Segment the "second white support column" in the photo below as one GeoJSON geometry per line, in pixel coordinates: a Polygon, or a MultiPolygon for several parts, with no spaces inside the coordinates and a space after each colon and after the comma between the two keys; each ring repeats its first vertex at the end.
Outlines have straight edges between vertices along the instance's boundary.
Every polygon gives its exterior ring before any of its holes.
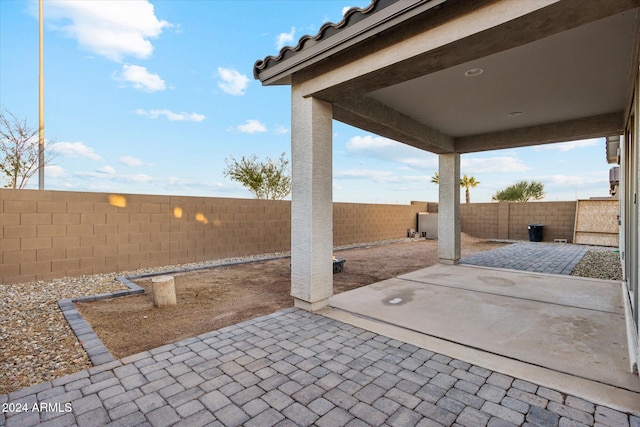
{"type": "Polygon", "coordinates": [[[439,194],[438,217],[438,252],[439,262],[445,264],[458,264],[461,254],[460,227],[460,155],[456,153],[439,155],[439,194]]]}

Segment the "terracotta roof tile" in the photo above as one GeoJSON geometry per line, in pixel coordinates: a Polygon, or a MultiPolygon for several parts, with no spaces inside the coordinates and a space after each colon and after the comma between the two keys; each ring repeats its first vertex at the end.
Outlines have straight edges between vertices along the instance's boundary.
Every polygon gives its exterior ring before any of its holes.
{"type": "Polygon", "coordinates": [[[286,46],[282,48],[277,56],[268,56],[263,60],[258,60],[254,65],[254,78],[258,80],[260,72],[269,68],[282,61],[289,59],[305,49],[319,42],[337,34],[352,25],[364,19],[368,16],[396,2],[398,0],[374,0],[365,8],[359,8],[355,7],[350,9],[343,15],[343,19],[337,23],[327,23],[323,24],[319,31],[315,36],[305,35],[300,38],[296,46],[286,46]]]}

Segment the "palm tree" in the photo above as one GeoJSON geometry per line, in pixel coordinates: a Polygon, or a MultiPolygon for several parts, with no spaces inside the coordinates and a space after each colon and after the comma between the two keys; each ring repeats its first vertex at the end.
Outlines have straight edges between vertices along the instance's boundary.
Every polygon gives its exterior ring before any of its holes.
{"type": "Polygon", "coordinates": [[[479,186],[480,182],[476,181],[474,177],[468,177],[465,173],[461,179],[460,182],[461,187],[465,187],[465,191],[466,203],[469,204],[470,202],[470,188],[475,188],[478,184],[479,186]]]}
{"type": "MultiPolygon", "coordinates": [[[[465,174],[460,180],[460,186],[465,188],[466,204],[470,203],[470,188],[474,188],[481,183],[473,177],[469,177],[465,174]]],[[[433,177],[431,179],[431,183],[439,184],[439,172],[435,172],[433,177]]]]}
{"type": "Polygon", "coordinates": [[[499,191],[492,196],[492,200],[503,201],[507,201],[526,202],[532,199],[535,200],[539,200],[543,198],[545,194],[544,191],[544,185],[540,182],[534,180],[530,182],[523,180],[504,189],[499,191]]]}

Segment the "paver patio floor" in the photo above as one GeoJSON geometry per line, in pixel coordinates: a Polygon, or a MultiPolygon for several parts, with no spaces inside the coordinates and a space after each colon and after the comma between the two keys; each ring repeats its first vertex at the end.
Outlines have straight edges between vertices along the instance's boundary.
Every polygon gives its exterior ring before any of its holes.
{"type": "Polygon", "coordinates": [[[327,426],[356,425],[423,426],[431,425],[494,426],[523,425],[581,425],[638,426],[640,418],[572,396],[456,359],[323,316],[295,309],[289,309],[122,359],[46,383],[36,385],[0,397],[3,408],[20,406],[25,412],[4,411],[0,425],[11,426],[52,425],[57,426],[139,425],[232,426],[310,425],[327,426]],[[34,404],[50,404],[42,410],[34,410],[34,404]]]}
{"type": "MultiPolygon", "coordinates": [[[[0,396],[0,426],[133,426],[138,425],[161,426],[274,426],[365,426],[524,426],[640,426],[640,395],[631,390],[608,385],[609,397],[596,393],[591,400],[582,393],[567,393],[563,384],[568,375],[551,370],[539,381],[530,373],[541,367],[525,364],[471,347],[460,346],[452,351],[452,342],[440,342],[427,335],[396,327],[385,321],[373,321],[332,309],[316,314],[292,308],[128,357],[60,378],[0,396]],[[504,373],[511,370],[523,375],[504,373]]],[[[494,280],[493,293],[507,299],[510,291],[494,280]]],[[[596,309],[607,301],[591,301],[585,297],[582,308],[596,309]]],[[[424,271],[407,274],[406,280],[419,280],[424,271]]],[[[586,385],[586,392],[603,389],[593,388],[581,377],[577,384],[586,385]]],[[[545,299],[544,293],[529,292],[529,299],[545,299]]],[[[473,283],[457,284],[459,290],[469,291],[473,283]]]]}
{"type": "Polygon", "coordinates": [[[539,242],[516,242],[504,247],[471,255],[460,260],[461,264],[473,265],[506,269],[564,275],[569,275],[577,264],[591,247],[586,245],[568,244],[559,244],[539,242]]]}

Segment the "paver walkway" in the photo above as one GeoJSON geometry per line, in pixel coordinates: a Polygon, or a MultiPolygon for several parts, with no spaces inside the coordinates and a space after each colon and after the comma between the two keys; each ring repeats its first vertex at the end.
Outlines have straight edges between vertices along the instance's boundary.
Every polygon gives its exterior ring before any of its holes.
{"type": "MultiPolygon", "coordinates": [[[[130,426],[139,425],[232,426],[236,425],[257,426],[333,426],[492,426],[621,426],[640,427],[640,414],[627,414],[515,378],[495,372],[319,315],[296,309],[289,309],[98,366],[77,373],[0,396],[0,427],[44,425],[55,426],[130,426]]],[[[590,247],[522,242],[464,258],[461,263],[567,275],[590,247]]]]}
{"type": "Polygon", "coordinates": [[[591,247],[583,245],[528,242],[517,242],[500,248],[475,254],[461,259],[460,263],[465,264],[497,268],[501,268],[543,273],[569,275],[576,265],[591,247]]]}
{"type": "Polygon", "coordinates": [[[139,425],[162,426],[176,425],[193,426],[344,426],[515,426],[640,426],[640,418],[479,367],[316,314],[292,308],[165,346],[1,396],[2,415],[0,426],[30,426],[40,424],[54,426],[132,426],[139,425]]]}

